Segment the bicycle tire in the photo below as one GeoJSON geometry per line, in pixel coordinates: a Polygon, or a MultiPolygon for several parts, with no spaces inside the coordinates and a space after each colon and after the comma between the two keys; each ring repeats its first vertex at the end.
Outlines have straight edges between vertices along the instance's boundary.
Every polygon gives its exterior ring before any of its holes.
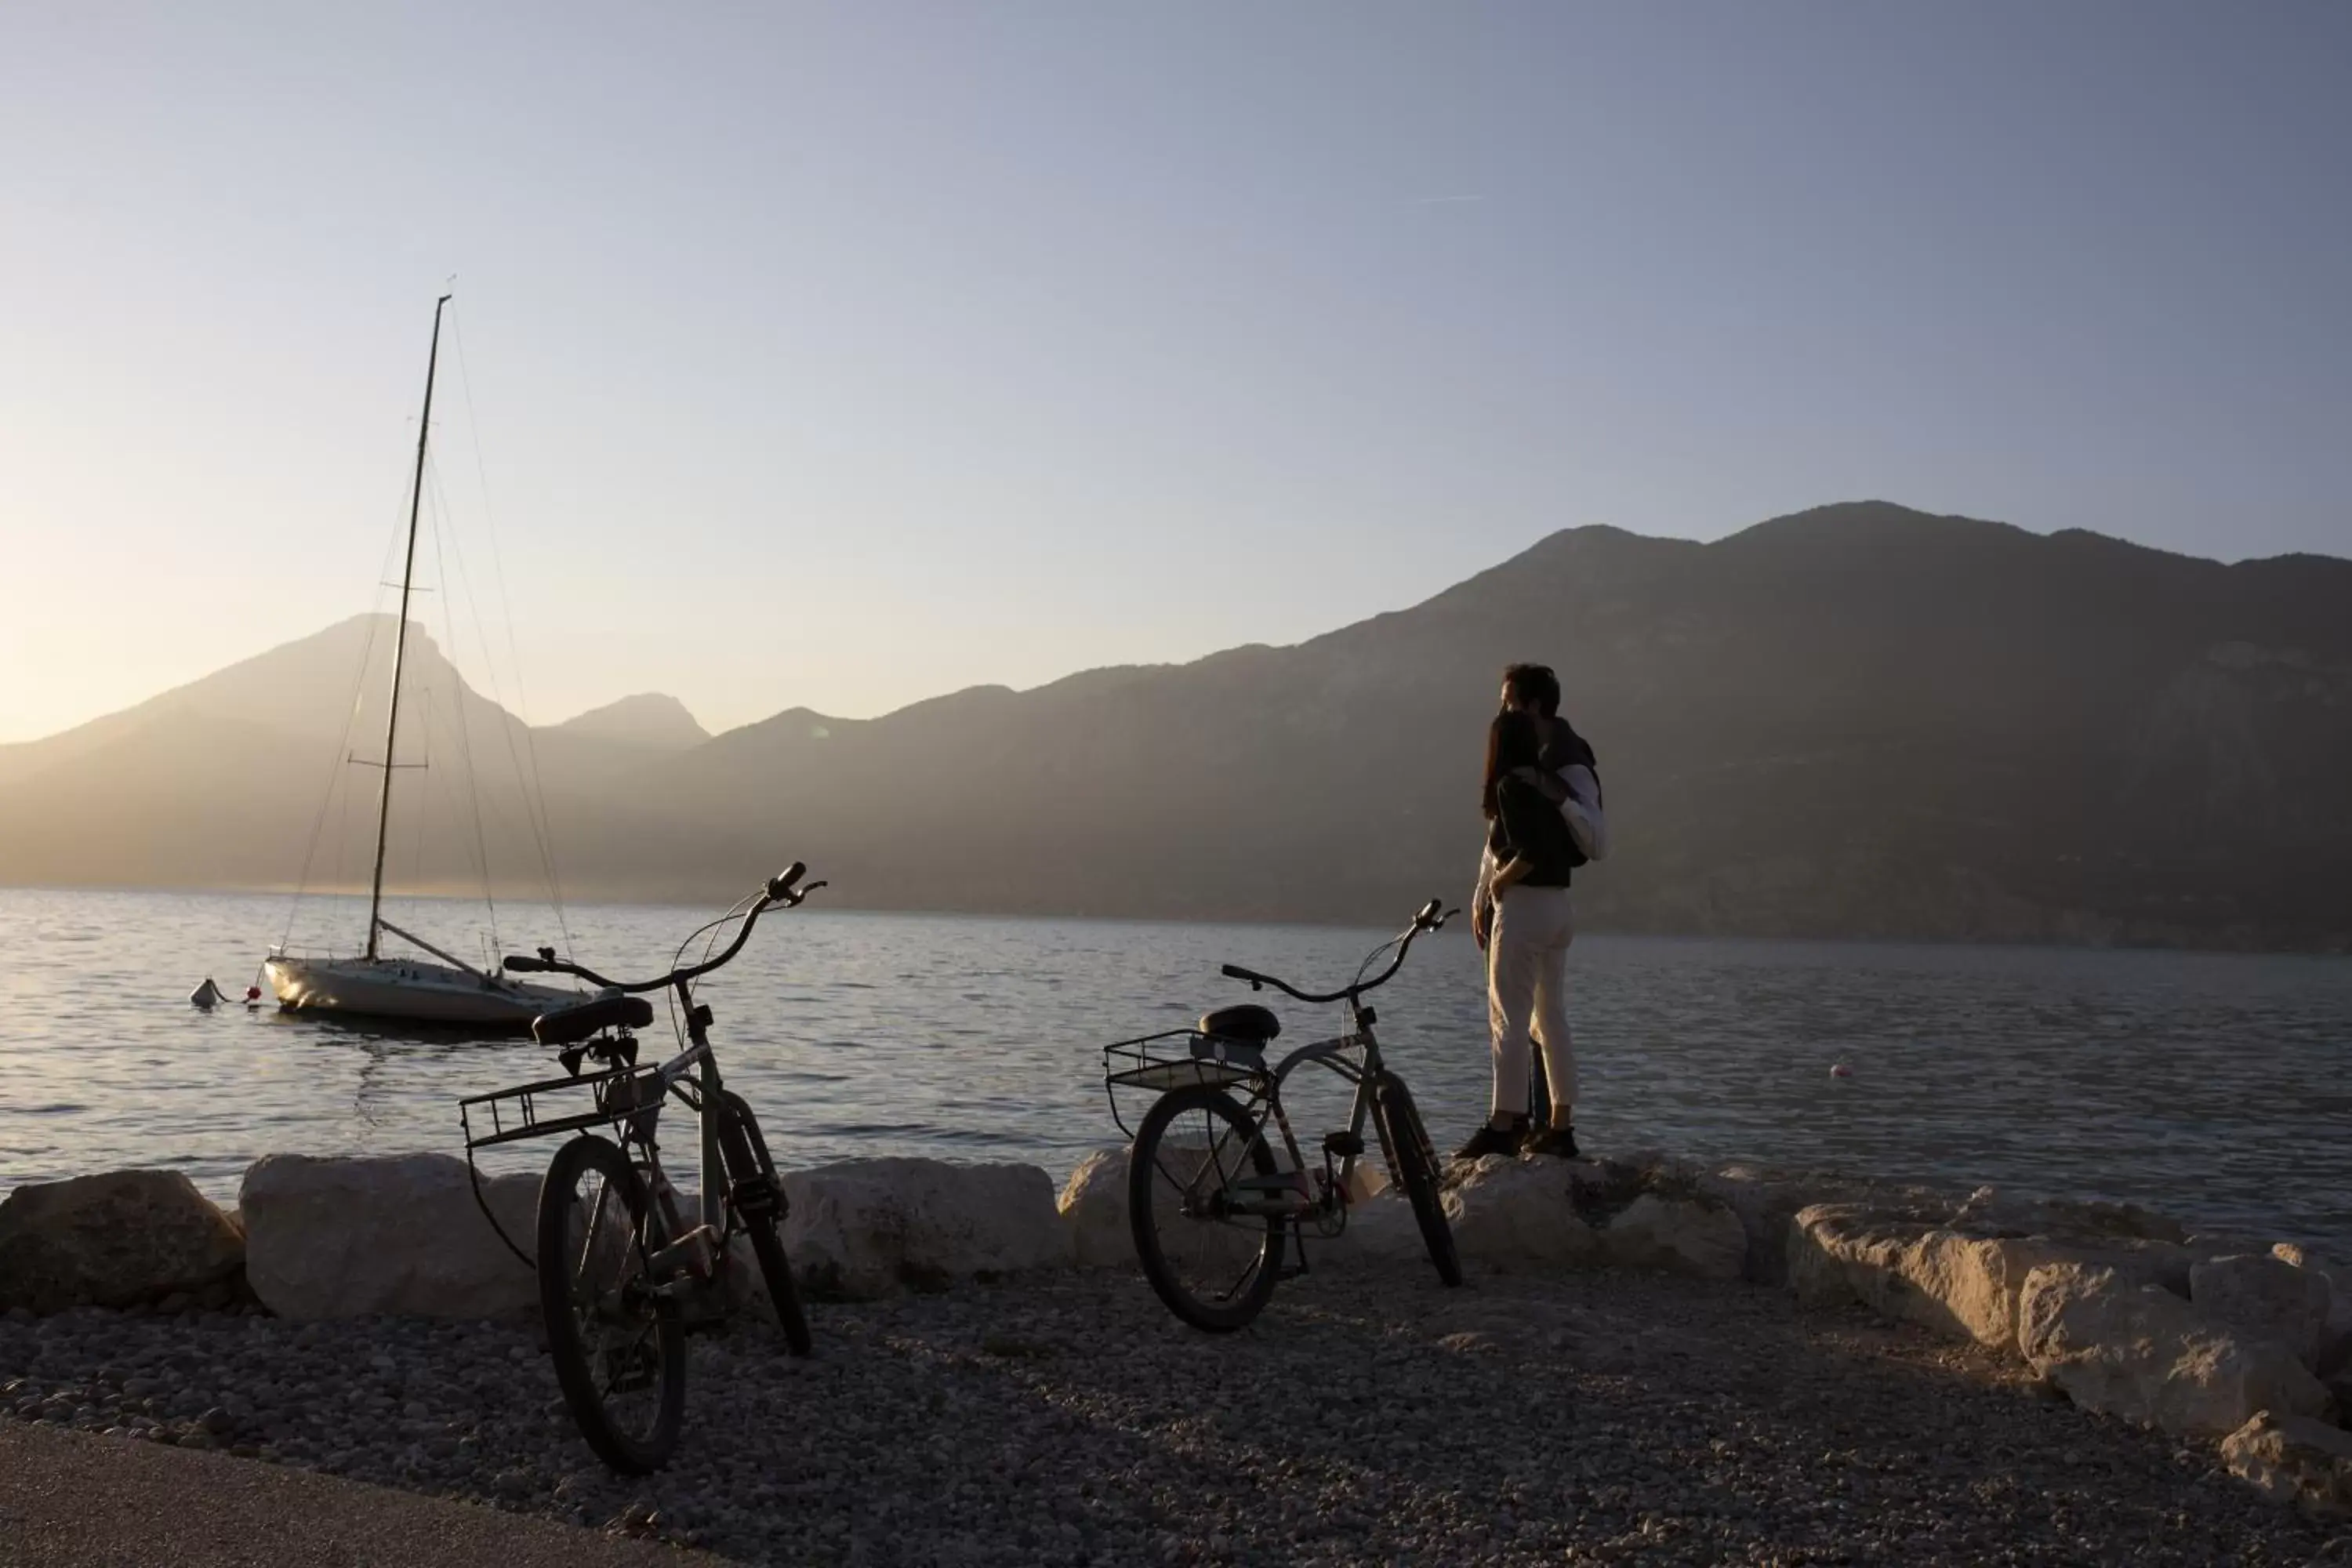
{"type": "Polygon", "coordinates": [[[772,1213],[760,1214],[736,1211],[751,1245],[773,1310],[792,1354],[804,1358],[813,1352],[813,1336],[779,1232],[783,1210],[782,1189],[751,1108],[740,1097],[728,1090],[722,1097],[728,1112],[720,1131],[723,1156],[732,1185],[756,1175],[772,1185],[777,1205],[772,1213]]]}
{"type": "Polygon", "coordinates": [[[676,1447],[683,1419],[687,1363],[683,1326],[675,1300],[653,1294],[644,1275],[646,1256],[662,1243],[661,1222],[638,1172],[620,1145],[585,1134],[560,1147],[543,1180],[537,1215],[538,1281],[550,1352],[563,1396],[589,1447],[614,1470],[645,1474],[665,1466],[676,1447]],[[613,1407],[621,1377],[642,1377],[649,1369],[657,1385],[645,1415],[625,1421],[613,1407]],[[615,1346],[604,1331],[592,1346],[580,1313],[584,1305],[602,1330],[635,1328],[635,1336],[615,1346]],[[592,1172],[604,1186],[583,1227],[576,1187],[592,1172]],[[608,1260],[617,1265],[611,1282],[588,1285],[592,1299],[583,1302],[579,1275],[608,1260]],[[625,1232],[605,1229],[604,1202],[616,1194],[629,1216],[625,1232]],[[576,1256],[581,1268],[551,1266],[576,1256]]]}
{"type": "Polygon", "coordinates": [[[1373,1107],[1381,1123],[1382,1141],[1400,1185],[1404,1188],[1432,1261],[1443,1283],[1450,1288],[1462,1286],[1463,1275],[1458,1254],[1440,1195],[1433,1150],[1404,1080],[1384,1071],[1373,1085],[1373,1107]]]}
{"type": "Polygon", "coordinates": [[[1181,1115],[1197,1111],[1209,1122],[1222,1121],[1246,1142],[1247,1161],[1258,1175],[1276,1175],[1278,1167],[1263,1136],[1239,1103],[1216,1086],[1192,1084],[1162,1094],[1141,1121],[1130,1158],[1128,1195],[1130,1227],[1144,1274],[1162,1301],[1179,1320],[1207,1332],[1232,1332],[1247,1325],[1263,1310],[1277,1281],[1283,1249],[1283,1221],[1272,1215],[1204,1219],[1183,1215],[1182,1201],[1212,1169],[1226,1180],[1240,1171],[1227,1172],[1214,1136],[1202,1140],[1207,1159],[1194,1163],[1187,1150],[1167,1143],[1168,1131],[1181,1115]],[[1232,1290],[1205,1298],[1182,1276],[1181,1261],[1171,1257],[1171,1240],[1194,1241],[1228,1255],[1213,1266],[1220,1271],[1234,1260],[1244,1265],[1232,1290]],[[1169,1217],[1187,1227],[1181,1231],[1162,1222],[1162,1206],[1172,1194],[1179,1204],[1169,1217]],[[1206,1228],[1213,1223],[1233,1237],[1219,1243],[1206,1228]]]}

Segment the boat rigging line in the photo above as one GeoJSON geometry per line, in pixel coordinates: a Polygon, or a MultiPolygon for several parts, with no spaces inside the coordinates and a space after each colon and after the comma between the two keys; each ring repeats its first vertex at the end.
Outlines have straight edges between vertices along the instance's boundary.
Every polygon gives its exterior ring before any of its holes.
{"type": "MultiPolygon", "coordinates": [[[[571,953],[571,942],[553,843],[552,826],[547,816],[541,772],[537,756],[520,657],[514,633],[514,620],[494,518],[463,339],[461,310],[451,315],[453,352],[457,366],[482,502],[485,536],[488,541],[516,692],[515,714],[522,730],[522,747],[530,761],[526,813],[547,880],[551,901],[565,954],[571,953]],[[531,803],[536,803],[536,817],[531,815],[531,803]]],[[[507,727],[507,743],[520,779],[523,773],[523,759],[516,754],[512,727],[507,727]]],[[[474,603],[469,577],[467,584],[469,604],[474,603]]],[[[485,660],[488,667],[487,641],[485,637],[485,660]]],[[[474,612],[479,632],[478,606],[474,612]]],[[[493,672],[493,697],[498,698],[493,672]]]]}

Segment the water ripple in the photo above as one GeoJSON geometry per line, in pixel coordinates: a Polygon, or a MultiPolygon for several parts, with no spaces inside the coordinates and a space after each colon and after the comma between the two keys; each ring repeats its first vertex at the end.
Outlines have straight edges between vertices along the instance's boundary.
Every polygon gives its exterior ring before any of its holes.
{"type": "MultiPolygon", "coordinates": [[[[2141,1202],[2189,1218],[2352,1247],[2352,960],[1588,936],[1576,943],[1570,971],[1585,1141],[1601,1151],[1657,1144],[1706,1155],[2141,1202]]],[[[1227,960],[1324,984],[1345,978],[1371,938],[1346,930],[802,913],[763,924],[750,950],[706,988],[728,1080],[758,1107],[778,1158],[790,1165],[875,1153],[957,1153],[1037,1161],[1058,1175],[1088,1148],[1117,1139],[1100,1093],[1098,1047],[1247,994],[1216,974],[1227,960]]],[[[196,1013],[184,997],[208,973],[233,990],[288,919],[283,900],[0,889],[0,1002],[9,1024],[0,1063],[0,1185],[126,1165],[173,1165],[229,1199],[246,1163],[267,1151],[458,1150],[456,1099],[552,1072],[530,1043],[410,1037],[267,1012],[196,1013]]],[[[1381,1002],[1383,1042],[1444,1142],[1462,1136],[1484,1111],[1488,1066],[1477,956],[1465,936],[1429,942],[1381,1002]]],[[[593,906],[568,911],[578,952],[606,973],[653,973],[702,911],[593,906]]],[[[468,953],[487,945],[478,908],[428,903],[390,916],[468,953]]],[[[308,900],[293,940],[346,943],[364,912],[346,900],[308,900]]],[[[1296,1096],[1301,1134],[1345,1117],[1345,1093],[1318,1082],[1296,1096]]],[[[502,907],[505,949],[550,939],[551,916],[502,907]]],[[[1287,1005],[1286,1038],[1327,1032],[1335,1012],[1287,1005]]],[[[547,1155],[527,1144],[496,1151],[498,1169],[530,1169],[547,1155]]]]}

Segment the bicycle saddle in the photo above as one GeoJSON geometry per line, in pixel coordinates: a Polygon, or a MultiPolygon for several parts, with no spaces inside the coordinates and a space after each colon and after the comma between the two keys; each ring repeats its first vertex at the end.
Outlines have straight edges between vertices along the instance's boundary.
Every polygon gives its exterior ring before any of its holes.
{"type": "Polygon", "coordinates": [[[1197,1026],[1200,1033],[1223,1038],[1263,1043],[1277,1037],[1280,1032],[1279,1021],[1269,1009],[1256,1004],[1242,1004],[1217,1009],[1202,1016],[1197,1026]]]}
{"type": "Polygon", "coordinates": [[[530,1026],[533,1039],[541,1046],[562,1045],[583,1040],[611,1025],[632,1028],[650,1024],[654,1016],[650,1004],[639,995],[605,995],[536,1016],[530,1026]]]}

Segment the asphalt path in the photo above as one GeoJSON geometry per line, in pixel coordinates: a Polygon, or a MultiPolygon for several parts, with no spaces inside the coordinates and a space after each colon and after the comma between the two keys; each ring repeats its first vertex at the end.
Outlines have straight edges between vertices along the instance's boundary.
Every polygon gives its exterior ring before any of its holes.
{"type": "Polygon", "coordinates": [[[15,1422],[0,1422],[0,1568],[720,1568],[724,1559],[501,1511],[221,1455],[15,1422]]]}

